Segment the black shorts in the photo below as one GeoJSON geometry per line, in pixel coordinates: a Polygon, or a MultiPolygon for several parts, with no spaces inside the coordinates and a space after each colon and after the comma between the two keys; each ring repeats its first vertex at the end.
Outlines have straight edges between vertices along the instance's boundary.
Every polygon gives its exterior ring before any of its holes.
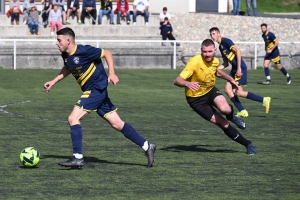
{"type": "Polygon", "coordinates": [[[214,107],[214,100],[217,96],[222,95],[224,95],[215,87],[213,87],[213,89],[203,96],[197,97],[186,97],[188,103],[193,110],[202,117],[207,120],[210,121],[212,117],[216,111],[214,107]]]}

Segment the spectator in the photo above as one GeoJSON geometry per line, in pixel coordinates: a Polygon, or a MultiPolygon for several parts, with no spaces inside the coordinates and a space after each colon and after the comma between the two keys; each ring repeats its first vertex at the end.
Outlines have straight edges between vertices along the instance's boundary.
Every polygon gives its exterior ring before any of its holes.
{"type": "Polygon", "coordinates": [[[58,32],[62,27],[62,23],[61,10],[58,9],[58,5],[54,5],[52,10],[51,10],[49,14],[49,18],[50,32],[51,35],[54,35],[55,26],[57,29],[58,32]]]}
{"type": "Polygon", "coordinates": [[[52,0],[52,5],[58,5],[58,9],[61,11],[62,15],[62,23],[65,24],[66,20],[66,15],[64,7],[65,3],[65,0],[52,0]]]}
{"type": "Polygon", "coordinates": [[[234,16],[235,15],[239,15],[240,5],[240,3],[241,5],[240,0],[233,0],[233,12],[232,10],[234,16]]]}
{"type": "MultiPolygon", "coordinates": [[[[143,15],[145,20],[145,24],[148,25],[149,15],[148,9],[149,7],[149,2],[146,0],[134,0],[133,5],[133,25],[136,25],[136,17],[139,15],[143,15]]],[[[128,22],[127,23],[128,25],[128,22]]]]}
{"type": "Polygon", "coordinates": [[[19,19],[21,11],[20,7],[20,3],[19,0],[10,0],[10,9],[7,14],[8,18],[10,14],[11,18],[11,25],[14,25],[14,21],[16,21],[16,24],[19,25],[19,19]]]}
{"type": "MultiPolygon", "coordinates": [[[[120,22],[121,18],[130,17],[130,15],[127,15],[127,13],[129,9],[129,7],[128,0],[118,0],[117,4],[117,8],[115,9],[114,14],[117,14],[117,24],[121,24],[120,22]]],[[[130,21],[130,19],[128,20],[127,18],[127,21],[130,21]]]]}
{"type": "Polygon", "coordinates": [[[252,4],[253,16],[257,16],[257,15],[256,0],[247,0],[247,12],[248,16],[251,16],[251,11],[250,8],[252,4]]]}
{"type": "Polygon", "coordinates": [[[83,0],[82,8],[81,19],[82,24],[86,24],[85,23],[84,21],[87,14],[92,18],[92,24],[95,25],[96,23],[96,1],[94,0],[83,0]]]}
{"type": "Polygon", "coordinates": [[[77,15],[77,22],[79,25],[82,24],[81,19],[81,14],[79,8],[79,0],[68,0],[67,3],[67,15],[66,19],[67,19],[66,23],[68,24],[72,24],[69,22],[69,18],[72,12],[72,15],[77,15]]]}
{"type": "Polygon", "coordinates": [[[50,0],[42,0],[41,3],[42,3],[44,7],[43,6],[42,17],[43,23],[42,23],[45,29],[47,27],[48,23],[49,12],[50,12],[52,8],[52,4],[48,1],[50,0]]]}
{"type": "Polygon", "coordinates": [[[23,20],[24,24],[27,24],[28,16],[30,9],[31,5],[35,5],[36,7],[36,4],[34,0],[24,0],[23,7],[23,20]]]}
{"type": "Polygon", "coordinates": [[[110,24],[113,25],[114,25],[114,13],[112,9],[112,1],[110,0],[100,0],[100,5],[101,3],[100,7],[99,16],[99,23],[101,26],[102,22],[102,16],[105,15],[110,15],[110,24]]]}
{"type": "MultiPolygon", "coordinates": [[[[173,31],[172,26],[169,21],[168,17],[165,17],[164,22],[161,23],[160,30],[161,30],[162,40],[166,40],[168,38],[170,40],[176,40],[174,36],[172,34],[173,31]]],[[[162,42],[162,46],[166,46],[166,43],[164,42],[162,42]]],[[[180,46],[180,43],[176,43],[177,46],[180,46]]]]}
{"type": "Polygon", "coordinates": [[[163,9],[163,13],[162,11],[159,16],[160,22],[160,23],[164,22],[166,17],[170,20],[171,19],[171,15],[167,12],[167,7],[164,7],[163,9]]]}
{"type": "Polygon", "coordinates": [[[35,32],[38,35],[40,35],[39,30],[39,13],[36,9],[36,6],[34,5],[32,5],[30,10],[29,12],[28,21],[28,25],[30,29],[29,35],[31,35],[35,32]]]}

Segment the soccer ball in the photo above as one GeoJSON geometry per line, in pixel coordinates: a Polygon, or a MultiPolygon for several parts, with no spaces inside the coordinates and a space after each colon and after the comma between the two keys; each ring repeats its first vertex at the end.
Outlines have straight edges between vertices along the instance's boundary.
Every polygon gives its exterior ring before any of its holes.
{"type": "Polygon", "coordinates": [[[38,150],[36,148],[32,147],[28,147],[24,149],[23,149],[20,154],[20,162],[26,167],[32,167],[36,166],[39,162],[40,158],[40,154],[38,150]]]}

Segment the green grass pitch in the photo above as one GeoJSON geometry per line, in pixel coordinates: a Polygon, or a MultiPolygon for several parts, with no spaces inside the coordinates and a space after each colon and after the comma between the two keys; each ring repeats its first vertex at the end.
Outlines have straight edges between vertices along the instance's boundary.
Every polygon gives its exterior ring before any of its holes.
{"type": "MultiPolygon", "coordinates": [[[[183,88],[174,87],[173,81],[181,70],[170,70],[116,69],[120,81],[116,87],[110,84],[108,89],[111,100],[118,108],[118,112],[124,121],[132,124],[146,139],[158,143],[154,168],[146,168],[147,160],[141,149],[112,128],[94,112],[82,121],[84,136],[83,144],[86,166],[81,170],[69,170],[58,166],[57,162],[67,159],[72,155],[71,141],[67,117],[81,94],[81,90],[72,76],[56,84],[48,94],[43,89],[43,84],[54,77],[60,70],[0,70],[1,77],[0,82],[0,152],[1,158],[0,169],[0,199],[144,199],[217,199],[271,199],[300,199],[300,132],[299,128],[300,118],[300,70],[289,70],[292,77],[292,85],[286,86],[286,78],[277,70],[271,70],[272,85],[266,86],[257,84],[265,79],[263,70],[250,70],[246,89],[260,95],[272,97],[270,114],[266,114],[261,103],[240,99],[250,114],[245,120],[248,128],[240,133],[253,142],[258,152],[255,156],[246,155],[244,147],[230,140],[220,129],[201,118],[191,110],[185,100],[183,88]],[[19,160],[20,151],[27,146],[34,146],[41,152],[41,159],[37,168],[23,168],[19,160]]],[[[217,79],[217,86],[222,92],[226,81],[217,79]]]]}

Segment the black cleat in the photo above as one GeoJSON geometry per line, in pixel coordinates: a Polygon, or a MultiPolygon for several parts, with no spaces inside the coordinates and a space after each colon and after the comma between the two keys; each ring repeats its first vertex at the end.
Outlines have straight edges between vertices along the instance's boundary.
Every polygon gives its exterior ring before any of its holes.
{"type": "Polygon", "coordinates": [[[145,154],[148,159],[148,163],[147,167],[153,167],[154,159],[154,154],[156,150],[156,146],[157,147],[155,143],[148,142],[148,144],[149,146],[147,151],[145,151],[145,154]]]}
{"type": "Polygon", "coordinates": [[[237,116],[234,115],[232,120],[231,121],[239,128],[243,130],[246,129],[246,124],[242,119],[237,117],[237,116]]]}
{"type": "Polygon", "coordinates": [[[287,85],[290,85],[291,83],[291,76],[287,77],[287,85]]]}
{"type": "Polygon", "coordinates": [[[61,166],[72,168],[81,168],[83,167],[85,163],[83,158],[79,159],[77,159],[74,155],[73,157],[66,161],[61,162],[57,163],[61,166]]]}

